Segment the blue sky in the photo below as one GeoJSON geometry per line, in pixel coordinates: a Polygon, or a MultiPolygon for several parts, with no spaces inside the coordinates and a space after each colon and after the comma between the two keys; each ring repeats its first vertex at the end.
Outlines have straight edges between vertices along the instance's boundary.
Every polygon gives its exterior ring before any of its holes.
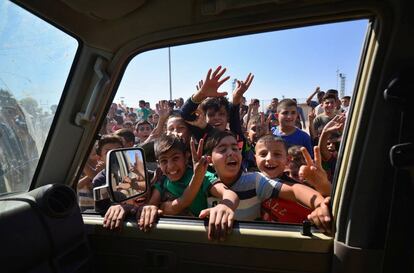
{"type": "Polygon", "coordinates": [[[1,1],[0,6],[0,88],[11,91],[17,100],[27,97],[31,97],[37,100],[40,106],[48,110],[50,105],[58,103],[66,81],[78,44],[76,40],[64,33],[18,7],[8,1],[1,1]]]}
{"type": "MultiPolygon", "coordinates": [[[[182,97],[186,99],[194,92],[196,83],[205,77],[207,70],[221,65],[227,68],[227,74],[232,78],[221,87],[222,91],[231,92],[231,80],[235,78],[244,79],[250,71],[256,76],[246,95],[247,99],[254,98],[269,100],[273,97],[296,97],[300,101],[307,97],[318,85],[324,90],[338,87],[337,70],[346,75],[346,95],[352,94],[354,83],[367,26],[367,20],[359,20],[346,22],[271,32],[179,46],[171,48],[172,82],[173,98],[182,97]]],[[[46,111],[51,104],[57,104],[77,48],[76,40],[46,24],[7,1],[2,1],[0,5],[0,88],[11,90],[17,99],[32,96],[46,111]]],[[[140,98],[150,102],[153,106],[159,99],[169,99],[168,49],[159,49],[140,54],[133,59],[127,69],[115,98],[116,103],[122,99],[130,106],[136,107],[140,98]]]]}
{"type": "MultiPolygon", "coordinates": [[[[285,30],[218,40],[175,47],[171,47],[172,85],[173,98],[183,97],[188,98],[195,90],[195,85],[199,80],[204,78],[209,68],[214,68],[221,65],[227,68],[227,74],[232,78],[221,87],[222,91],[231,92],[232,88],[231,82],[233,78],[244,79],[250,71],[256,76],[246,95],[247,99],[258,98],[262,100],[269,100],[273,97],[295,97],[300,100],[306,98],[318,85],[323,90],[339,87],[337,79],[337,70],[346,75],[346,95],[352,94],[355,79],[367,26],[367,20],[359,20],[332,24],[285,30]]],[[[133,59],[128,67],[115,99],[118,103],[122,97],[129,105],[136,106],[140,98],[149,101],[153,104],[160,99],[169,99],[168,54],[168,49],[159,49],[141,54],[133,59]]]]}

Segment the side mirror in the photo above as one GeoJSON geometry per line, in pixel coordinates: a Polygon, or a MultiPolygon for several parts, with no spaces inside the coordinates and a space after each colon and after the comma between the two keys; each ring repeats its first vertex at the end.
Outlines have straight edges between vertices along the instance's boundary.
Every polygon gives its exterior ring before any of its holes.
{"type": "Polygon", "coordinates": [[[107,154],[106,184],[109,186],[109,191],[112,200],[119,203],[129,199],[136,198],[145,194],[149,188],[149,179],[145,163],[145,158],[143,150],[140,148],[125,148],[112,150],[107,154]]]}
{"type": "Polygon", "coordinates": [[[139,197],[146,194],[150,187],[149,184],[149,177],[146,169],[144,151],[140,148],[124,148],[122,149],[115,149],[108,152],[106,160],[106,185],[94,188],[93,191],[96,212],[104,212],[109,208],[111,201],[119,203],[131,199],[139,197]]]}

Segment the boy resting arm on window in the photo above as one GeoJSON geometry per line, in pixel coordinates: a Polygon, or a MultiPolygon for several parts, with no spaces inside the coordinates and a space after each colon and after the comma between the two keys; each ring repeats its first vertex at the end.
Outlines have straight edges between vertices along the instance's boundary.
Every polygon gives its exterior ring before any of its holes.
{"type": "MultiPolygon", "coordinates": [[[[216,178],[213,174],[206,172],[207,168],[207,159],[202,157],[203,141],[202,140],[196,153],[193,139],[191,147],[194,165],[194,174],[187,166],[188,154],[185,153],[185,148],[179,139],[171,135],[165,136],[158,140],[155,146],[155,150],[161,169],[166,177],[162,184],[156,184],[152,195],[148,205],[142,211],[139,222],[140,229],[147,231],[151,228],[159,214],[166,214],[175,215],[185,213],[183,214],[198,216],[203,209],[207,208],[207,193],[210,193],[219,198],[223,199],[222,204],[213,210],[213,213],[220,216],[214,220],[224,226],[231,226],[233,217],[234,211],[238,204],[238,198],[234,193],[227,189],[220,186],[215,186],[210,183],[216,178]]],[[[213,232],[209,230],[209,235],[213,232]]]]}

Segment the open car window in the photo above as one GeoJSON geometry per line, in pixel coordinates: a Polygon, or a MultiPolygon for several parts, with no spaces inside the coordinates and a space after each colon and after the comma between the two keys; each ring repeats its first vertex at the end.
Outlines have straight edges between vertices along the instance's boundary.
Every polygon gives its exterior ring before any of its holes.
{"type": "Polygon", "coordinates": [[[77,41],[72,37],[9,1],[3,1],[0,5],[0,140],[0,194],[12,192],[26,191],[29,187],[52,124],[78,45],[77,41]]]}
{"type": "MultiPolygon", "coordinates": [[[[283,135],[279,117],[283,114],[277,110],[275,98],[279,103],[287,99],[295,99],[297,103],[295,126],[309,136],[309,146],[303,143],[289,144],[288,146],[305,146],[313,159],[313,147],[318,145],[318,139],[325,125],[335,116],[340,115],[343,125],[349,116],[358,69],[368,24],[368,20],[364,19],[247,35],[153,50],[141,53],[134,57],[128,65],[115,97],[100,132],[101,135],[112,134],[120,130],[129,130],[133,135],[129,145],[142,145],[148,148],[146,140],[151,134],[162,114],[161,104],[167,104],[170,111],[180,114],[183,105],[200,87],[200,80],[205,80],[208,69],[214,70],[219,66],[227,69],[222,78],[230,76],[219,88],[219,92],[227,92],[228,101],[233,102],[233,92],[242,81],[246,82],[250,72],[254,77],[239,108],[240,124],[249,150],[246,171],[258,171],[254,147],[258,138],[265,133],[283,135]],[[328,118],[323,118],[324,110],[317,96],[323,97],[322,92],[332,93],[333,89],[337,91],[333,105],[329,105],[325,109],[332,108],[328,118]],[[311,126],[309,118],[313,114],[316,120],[311,126]],[[248,115],[248,108],[254,109],[248,115]]],[[[276,199],[267,199],[261,205],[260,220],[293,223],[301,223],[310,210],[294,208],[296,204],[282,204],[276,199]],[[299,215],[295,215],[291,212],[296,211],[299,215]]],[[[100,178],[104,166],[103,162],[104,154],[99,155],[94,148],[82,174],[78,189],[80,204],[82,208],[93,208],[92,191],[94,179],[100,178]]],[[[294,180],[319,190],[316,186],[300,177],[299,170],[306,162],[298,147],[289,147],[289,160],[285,161],[283,171],[286,178],[290,183],[294,180]]],[[[331,185],[334,183],[335,164],[343,134],[339,133],[328,139],[329,148],[324,150],[322,166],[331,185]]],[[[148,169],[154,171],[157,165],[155,154],[151,148],[145,149],[148,169]]],[[[214,127],[220,123],[220,111],[210,117],[207,109],[206,119],[214,120],[209,124],[214,127]]],[[[173,132],[179,134],[179,125],[174,125],[173,132]]],[[[208,200],[209,205],[217,203],[217,200],[208,200]]],[[[329,190],[324,192],[324,196],[330,195],[329,190]]],[[[232,129],[230,124],[226,124],[227,129],[232,129]]],[[[165,130],[169,130],[167,122],[165,130]]]]}

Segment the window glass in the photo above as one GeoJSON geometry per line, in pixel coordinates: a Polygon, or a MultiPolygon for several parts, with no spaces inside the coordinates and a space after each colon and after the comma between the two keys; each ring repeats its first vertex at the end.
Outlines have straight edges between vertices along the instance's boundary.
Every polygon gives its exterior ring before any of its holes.
{"type": "Polygon", "coordinates": [[[72,63],[78,46],[77,41],[65,33],[8,1],[2,1],[0,5],[0,193],[23,191],[28,189],[48,134],[72,63]]]}
{"type": "MultiPolygon", "coordinates": [[[[301,223],[311,211],[296,202],[308,204],[302,200],[290,200],[288,191],[278,183],[298,184],[319,193],[322,197],[329,197],[345,120],[350,116],[349,106],[352,101],[356,76],[369,20],[356,20],[216,40],[154,50],[137,55],[129,64],[101,131],[102,134],[118,134],[123,130],[129,130],[132,138],[127,145],[139,145],[144,147],[150,171],[154,171],[157,165],[153,146],[148,145],[165,134],[179,135],[188,145],[190,135],[210,137],[207,129],[199,131],[170,115],[163,125],[159,124],[166,112],[188,121],[195,119],[201,123],[191,123],[191,126],[231,131],[237,134],[234,141],[226,139],[217,144],[210,155],[212,165],[207,168],[223,181],[228,178],[231,172],[235,173],[233,181],[227,183],[230,188],[236,192],[241,200],[236,220],[259,220],[293,223],[301,223]],[[311,163],[316,165],[314,151],[314,146],[320,146],[322,166],[317,181],[308,171],[311,163]],[[218,97],[221,93],[227,100],[210,100],[205,97],[218,97]],[[269,137],[258,140],[265,135],[279,136],[284,142],[269,137]],[[279,198],[275,198],[275,188],[281,192],[279,198]],[[243,170],[243,174],[238,173],[239,167],[243,170]],[[261,181],[252,185],[251,181],[261,181]],[[253,192],[255,196],[246,196],[253,192]],[[240,96],[235,96],[236,89],[240,96]],[[202,102],[198,109],[197,102],[202,102]]],[[[177,197],[183,193],[174,182],[192,178],[185,169],[188,161],[170,150],[158,156],[158,162],[165,177],[154,184],[153,189],[159,192],[162,200],[177,197]]],[[[93,187],[93,180],[101,177],[104,155],[91,154],[84,172],[81,190],[88,193],[93,187]]],[[[201,207],[217,204],[221,199],[209,198],[205,204],[201,197],[179,215],[197,216],[201,207]]],[[[213,193],[203,183],[199,190],[206,196],[213,193]]],[[[206,174],[204,182],[208,184],[216,178],[206,174]]]]}

